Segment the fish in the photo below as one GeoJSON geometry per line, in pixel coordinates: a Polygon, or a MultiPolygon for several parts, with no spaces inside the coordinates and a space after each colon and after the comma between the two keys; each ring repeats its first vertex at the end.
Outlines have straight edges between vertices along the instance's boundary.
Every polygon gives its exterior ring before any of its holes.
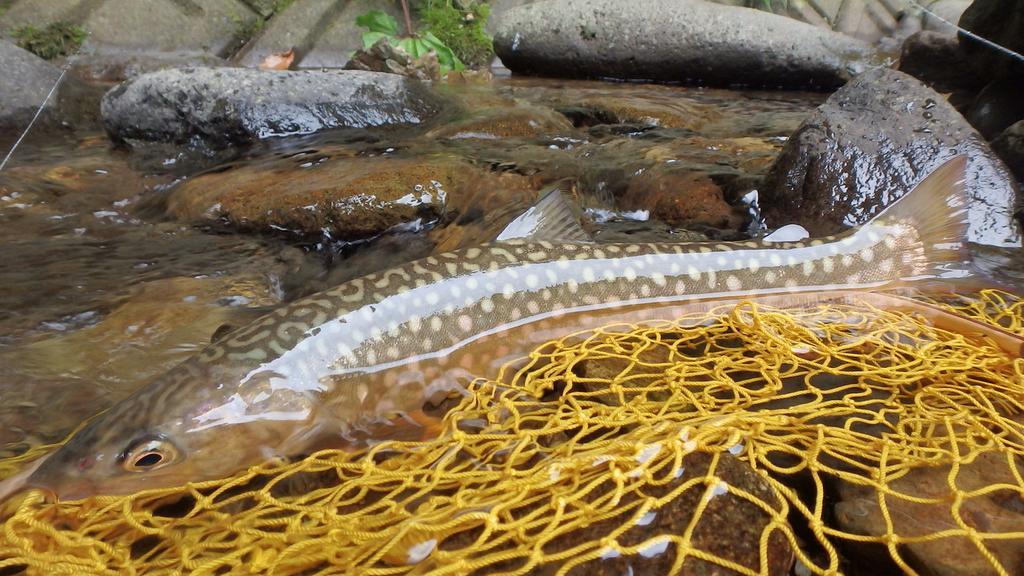
{"type": "Polygon", "coordinates": [[[972,274],[966,249],[967,199],[964,185],[966,157],[960,155],[944,163],[917,186],[864,225],[836,235],[804,242],[594,243],[579,224],[578,210],[563,193],[549,192],[493,242],[436,255],[358,278],[296,301],[220,337],[191,358],[149,382],[87,424],[21,477],[23,487],[45,490],[63,501],[98,495],[120,495],[226,477],[269,460],[292,457],[326,446],[359,448],[390,439],[424,439],[440,433],[430,407],[463,393],[467,378],[492,376],[496,367],[550,337],[612,320],[636,318],[641,311],[705,300],[801,294],[809,298],[964,278],[972,274]]]}

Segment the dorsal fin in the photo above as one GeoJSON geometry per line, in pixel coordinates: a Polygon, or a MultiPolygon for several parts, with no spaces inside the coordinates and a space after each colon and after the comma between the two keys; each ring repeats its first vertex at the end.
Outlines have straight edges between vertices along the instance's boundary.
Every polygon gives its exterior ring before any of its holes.
{"type": "Polygon", "coordinates": [[[582,212],[563,190],[564,182],[556,185],[525,212],[510,223],[497,237],[496,241],[504,241],[516,239],[543,240],[558,242],[589,242],[593,240],[581,225],[582,212]]]}

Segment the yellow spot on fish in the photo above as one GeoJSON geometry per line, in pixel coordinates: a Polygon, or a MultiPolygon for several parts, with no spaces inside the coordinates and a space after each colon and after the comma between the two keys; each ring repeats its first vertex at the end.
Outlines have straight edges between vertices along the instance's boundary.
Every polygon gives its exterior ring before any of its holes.
{"type": "Polygon", "coordinates": [[[492,298],[485,298],[480,301],[480,305],[481,309],[484,313],[489,313],[493,312],[494,308],[494,304],[492,298]]]}
{"type": "Polygon", "coordinates": [[[737,291],[741,289],[742,285],[741,281],[737,276],[733,275],[729,275],[726,280],[726,285],[729,290],[733,291],[737,291]]]}
{"type": "Polygon", "coordinates": [[[696,281],[700,279],[700,272],[695,266],[691,265],[687,267],[687,274],[692,280],[696,281]]]}
{"type": "Polygon", "coordinates": [[[813,273],[814,269],[814,264],[812,260],[807,260],[802,263],[802,271],[805,276],[809,276],[813,273]]]}
{"type": "Polygon", "coordinates": [[[870,248],[865,248],[860,250],[859,254],[862,259],[866,262],[871,262],[874,257],[874,251],[870,248]]]}
{"type": "Polygon", "coordinates": [[[829,273],[833,272],[834,266],[833,258],[827,257],[822,259],[822,265],[824,272],[829,273]]]}

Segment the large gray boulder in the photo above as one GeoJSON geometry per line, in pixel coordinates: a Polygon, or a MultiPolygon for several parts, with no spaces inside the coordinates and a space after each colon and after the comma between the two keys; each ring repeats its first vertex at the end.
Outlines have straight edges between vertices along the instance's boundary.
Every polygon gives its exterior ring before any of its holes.
{"type": "Polygon", "coordinates": [[[801,126],[786,144],[759,192],[769,225],[794,222],[802,225],[814,235],[826,235],[863,223],[909,191],[940,164],[958,154],[968,155],[967,187],[971,196],[969,240],[994,246],[1020,246],[1021,234],[1013,217],[1017,188],[1010,173],[981,137],[944,98],[912,77],[894,70],[879,68],[862,74],[829,97],[801,126]]]}
{"type": "Polygon", "coordinates": [[[101,112],[104,125],[114,140],[129,142],[201,143],[212,148],[249,143],[260,138],[305,134],[332,128],[362,128],[401,124],[417,124],[433,116],[443,107],[440,98],[422,83],[392,74],[358,71],[272,71],[232,68],[185,68],[164,70],[142,75],[119,85],[102,97],[101,112]]]}
{"type": "Polygon", "coordinates": [[[507,10],[498,26],[494,40],[495,49],[504,64],[515,73],[569,77],[581,77],[682,82],[725,86],[816,87],[825,88],[839,86],[862,69],[873,52],[865,43],[843,35],[788,18],[752,9],[716,4],[699,0],[548,0],[507,10]]]}
{"type": "MultiPolygon", "coordinates": [[[[36,111],[42,104],[60,76],[60,70],[42,59],[0,38],[0,75],[4,79],[0,84],[0,128],[22,128],[29,122],[36,111]]],[[[57,101],[53,97],[46,105],[52,110],[57,101]]]]}

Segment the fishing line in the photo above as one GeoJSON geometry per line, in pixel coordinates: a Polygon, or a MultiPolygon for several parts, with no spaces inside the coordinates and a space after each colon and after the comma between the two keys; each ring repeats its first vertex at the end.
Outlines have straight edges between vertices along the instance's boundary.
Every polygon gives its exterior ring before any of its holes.
{"type": "Polygon", "coordinates": [[[46,105],[57,89],[65,76],[71,65],[77,57],[82,47],[79,47],[74,54],[67,61],[63,67],[56,81],[42,102],[37,109],[33,117],[12,146],[8,153],[0,163],[0,171],[2,171],[16,150],[40,116],[46,105]]]}
{"type": "Polygon", "coordinates": [[[1024,62],[1024,56],[1006,47],[978,35],[960,26],[956,23],[951,22],[914,0],[904,0],[907,4],[917,8],[944,23],[958,30],[961,34],[989,47],[1012,57],[1020,61],[1024,62]]]}

